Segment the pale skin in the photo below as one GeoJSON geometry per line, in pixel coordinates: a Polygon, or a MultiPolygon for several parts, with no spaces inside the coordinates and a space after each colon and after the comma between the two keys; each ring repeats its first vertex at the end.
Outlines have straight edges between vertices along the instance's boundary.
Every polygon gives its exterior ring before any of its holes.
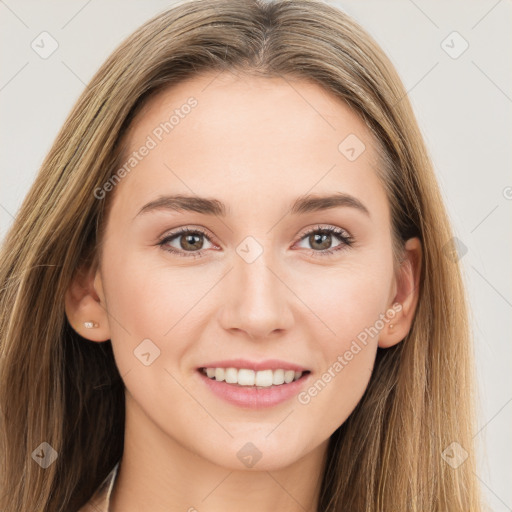
{"type": "Polygon", "coordinates": [[[318,86],[302,81],[248,77],[225,72],[199,76],[175,86],[154,97],[133,123],[127,138],[128,154],[142,146],[154,129],[192,96],[199,102],[116,187],[98,265],[75,278],[66,297],[66,313],[75,330],[93,342],[111,340],[117,365],[125,383],[126,406],[125,449],[111,500],[111,512],[191,510],[214,511],[315,511],[329,436],[345,421],[360,400],[368,384],[378,347],[388,348],[402,341],[410,329],[418,299],[421,246],[417,238],[406,241],[405,261],[398,277],[393,272],[389,203],[374,168],[379,163],[373,140],[364,122],[343,103],[318,86]],[[228,403],[213,394],[201,380],[196,368],[204,362],[242,357],[250,360],[281,359],[310,368],[313,383],[341,356],[364,329],[374,325],[396,303],[403,307],[307,405],[294,398],[275,406],[253,411],[228,403]],[[137,215],[144,205],[166,194],[180,194],[219,199],[228,209],[226,217],[160,208],[137,215]],[[325,195],[337,192],[353,195],[370,213],[348,206],[290,215],[292,201],[306,194],[325,195]],[[325,245],[304,234],[318,225],[342,229],[354,238],[353,245],[323,257],[321,253],[345,244],[335,233],[325,245]],[[187,246],[184,234],[166,243],[186,257],[167,252],[158,239],[180,227],[200,228],[207,233],[187,246]],[[355,134],[367,148],[352,162],[337,147],[348,134],[355,134]],[[143,339],[151,339],[161,354],[147,367],[133,353],[143,339]],[[236,453],[250,441],[263,455],[252,468],[245,467],[236,453]],[[249,264],[236,250],[247,237],[255,239],[263,252],[249,264]],[[96,321],[98,328],[84,328],[85,321],[96,321]]]}

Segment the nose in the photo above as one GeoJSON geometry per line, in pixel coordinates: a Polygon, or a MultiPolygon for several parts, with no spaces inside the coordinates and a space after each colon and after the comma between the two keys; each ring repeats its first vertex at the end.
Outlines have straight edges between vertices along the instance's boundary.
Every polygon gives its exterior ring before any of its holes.
{"type": "Polygon", "coordinates": [[[277,336],[290,329],[294,321],[291,301],[294,296],[283,280],[275,264],[270,257],[270,250],[264,252],[254,261],[249,263],[240,257],[236,256],[234,262],[234,267],[226,278],[224,293],[225,300],[220,311],[220,323],[225,330],[242,333],[254,340],[261,340],[277,336]]]}

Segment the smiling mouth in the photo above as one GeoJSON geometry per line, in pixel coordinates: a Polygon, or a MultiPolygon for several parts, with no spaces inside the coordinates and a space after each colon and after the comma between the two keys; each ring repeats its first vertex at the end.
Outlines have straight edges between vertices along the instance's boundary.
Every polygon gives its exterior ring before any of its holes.
{"type": "Polygon", "coordinates": [[[308,370],[302,372],[298,371],[280,369],[274,370],[263,370],[255,371],[251,369],[223,368],[205,368],[203,367],[198,369],[203,375],[212,380],[226,383],[235,387],[241,387],[261,389],[266,389],[286,385],[303,378],[311,372],[308,370]]]}

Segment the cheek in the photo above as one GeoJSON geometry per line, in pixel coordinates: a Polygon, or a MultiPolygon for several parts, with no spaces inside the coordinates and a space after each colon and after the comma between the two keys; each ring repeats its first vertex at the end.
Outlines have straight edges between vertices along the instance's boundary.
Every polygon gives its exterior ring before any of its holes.
{"type": "Polygon", "coordinates": [[[298,403],[309,409],[308,419],[322,417],[325,425],[335,428],[345,421],[361,399],[367,387],[373,369],[380,331],[383,326],[381,318],[386,312],[386,302],[389,283],[385,266],[373,266],[371,273],[366,265],[352,265],[339,269],[336,274],[327,276],[319,272],[311,274],[307,284],[303,285],[298,295],[308,297],[307,306],[316,314],[312,321],[316,326],[317,335],[312,337],[314,343],[309,352],[318,354],[320,369],[311,384],[298,398],[298,403]]]}
{"type": "Polygon", "coordinates": [[[347,420],[361,399],[367,387],[372,371],[377,348],[375,344],[365,344],[354,342],[347,345],[329,360],[323,371],[317,374],[307,387],[297,395],[298,408],[305,408],[302,415],[312,428],[318,427],[324,435],[329,435],[347,420]]]}
{"type": "Polygon", "coordinates": [[[310,269],[308,273],[308,280],[296,279],[293,286],[298,296],[302,298],[305,305],[316,317],[321,338],[327,342],[323,350],[327,354],[342,349],[347,342],[356,337],[366,329],[374,326],[386,309],[390,283],[389,275],[391,266],[373,262],[372,266],[362,261],[355,263],[342,264],[336,269],[310,269]]]}
{"type": "Polygon", "coordinates": [[[107,297],[112,344],[118,366],[122,375],[130,369],[141,367],[140,362],[136,359],[138,352],[146,353],[148,350],[159,355],[150,366],[156,368],[161,367],[172,368],[181,360],[189,347],[190,340],[199,339],[201,326],[208,318],[208,312],[212,310],[212,304],[206,296],[219,279],[219,272],[173,266],[163,257],[149,258],[141,253],[122,254],[114,249],[123,245],[117,243],[104,262],[104,290],[107,297]]]}
{"type": "Polygon", "coordinates": [[[130,254],[122,254],[114,248],[105,264],[105,292],[108,298],[109,310],[127,330],[145,336],[151,334],[157,337],[163,337],[200,298],[211,285],[201,272],[179,267],[165,259],[165,254],[159,255],[156,247],[149,258],[143,251],[134,251],[130,254]]]}

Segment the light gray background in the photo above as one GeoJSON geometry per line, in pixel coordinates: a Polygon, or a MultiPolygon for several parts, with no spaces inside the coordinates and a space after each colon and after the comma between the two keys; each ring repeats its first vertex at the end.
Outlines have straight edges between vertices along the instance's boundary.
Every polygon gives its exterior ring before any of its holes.
{"type": "MultiPolygon", "coordinates": [[[[437,175],[457,236],[464,246],[460,252],[472,307],[480,395],[479,426],[474,435],[480,449],[479,479],[492,511],[512,511],[512,321],[511,247],[512,177],[511,125],[512,111],[512,3],[504,0],[449,2],[406,0],[352,0],[328,2],[345,10],[365,27],[389,55],[403,80],[434,162],[437,175]],[[441,43],[455,30],[470,46],[456,60],[446,53],[441,43]]],[[[67,114],[93,74],[117,45],[148,18],[172,5],[172,1],[96,0],[27,1],[0,0],[0,106],[1,114],[0,141],[0,238],[3,238],[67,114]],[[41,58],[30,46],[43,30],[49,32],[58,43],[58,49],[46,59],[41,58]]],[[[444,44],[457,51],[463,42],[450,36],[444,44]]]]}

